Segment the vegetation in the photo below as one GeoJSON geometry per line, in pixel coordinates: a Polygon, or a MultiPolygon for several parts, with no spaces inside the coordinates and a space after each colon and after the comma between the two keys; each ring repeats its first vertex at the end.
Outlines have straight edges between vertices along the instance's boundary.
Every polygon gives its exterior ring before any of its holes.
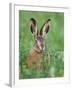
{"type": "Polygon", "coordinates": [[[36,78],[40,78],[55,77],[63,77],[64,73],[64,59],[63,61],[64,55],[64,13],[60,12],[61,13],[57,12],[59,13],[55,12],[42,12],[26,11],[20,10],[19,13],[19,78],[21,79],[36,78]],[[46,51],[42,54],[44,54],[44,58],[43,58],[44,60],[43,65],[44,69],[40,71],[38,71],[27,68],[26,63],[25,63],[28,56],[28,54],[30,50],[33,46],[33,41],[34,43],[33,39],[32,32],[31,34],[29,23],[30,18],[33,18],[37,21],[37,25],[39,29],[41,28],[45,21],[49,18],[51,19],[51,25],[50,29],[48,33],[45,42],[46,40],[46,51]],[[50,65],[48,61],[48,60],[50,59],[50,65]]]}

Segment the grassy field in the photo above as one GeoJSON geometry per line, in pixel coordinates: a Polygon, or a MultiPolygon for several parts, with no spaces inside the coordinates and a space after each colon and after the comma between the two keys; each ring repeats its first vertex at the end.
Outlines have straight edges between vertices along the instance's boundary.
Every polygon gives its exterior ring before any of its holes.
{"type": "Polygon", "coordinates": [[[24,11],[20,10],[19,13],[19,77],[20,79],[33,78],[40,78],[55,77],[63,77],[64,73],[64,59],[63,61],[64,55],[64,13],[50,12],[38,12],[28,11],[24,11]],[[30,50],[33,46],[33,38],[32,34],[30,30],[29,22],[30,18],[34,18],[37,22],[37,25],[39,29],[41,28],[45,21],[49,18],[51,19],[51,24],[50,29],[47,35],[46,40],[46,50],[44,54],[45,54],[44,56],[44,60],[45,62],[43,64],[44,68],[45,69],[40,72],[40,71],[31,70],[28,68],[27,67],[25,63],[26,61],[26,59],[30,50]],[[49,58],[50,55],[50,64],[47,63],[47,61],[49,58]]]}

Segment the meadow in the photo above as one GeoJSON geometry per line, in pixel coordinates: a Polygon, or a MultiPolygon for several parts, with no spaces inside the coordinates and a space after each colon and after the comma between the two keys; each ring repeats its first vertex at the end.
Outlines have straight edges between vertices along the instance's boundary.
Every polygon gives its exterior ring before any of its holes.
{"type": "Polygon", "coordinates": [[[19,13],[19,78],[21,79],[36,78],[48,78],[59,77],[63,77],[64,75],[64,13],[62,12],[46,12],[30,11],[26,11],[20,10],[19,13]],[[30,30],[29,22],[30,18],[34,18],[37,22],[37,25],[39,29],[40,29],[46,20],[50,18],[51,20],[51,24],[50,29],[48,33],[45,41],[46,43],[46,49],[44,53],[44,63],[43,61],[44,71],[43,69],[40,73],[40,71],[32,70],[28,68],[27,69],[26,63],[25,63],[28,56],[30,50],[33,46],[34,43],[32,34],[30,30]],[[48,64],[48,59],[50,59],[50,64],[48,64]]]}

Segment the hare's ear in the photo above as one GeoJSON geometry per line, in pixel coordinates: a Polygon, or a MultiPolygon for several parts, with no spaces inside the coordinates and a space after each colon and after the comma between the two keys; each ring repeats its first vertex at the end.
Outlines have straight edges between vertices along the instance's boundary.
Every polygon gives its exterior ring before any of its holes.
{"type": "Polygon", "coordinates": [[[48,33],[50,25],[51,19],[48,19],[44,24],[41,29],[40,31],[40,35],[43,37],[46,37],[44,36],[48,33]]]}
{"type": "Polygon", "coordinates": [[[36,20],[33,18],[31,18],[30,21],[30,27],[31,31],[34,36],[34,38],[37,34],[37,27],[36,20]]]}

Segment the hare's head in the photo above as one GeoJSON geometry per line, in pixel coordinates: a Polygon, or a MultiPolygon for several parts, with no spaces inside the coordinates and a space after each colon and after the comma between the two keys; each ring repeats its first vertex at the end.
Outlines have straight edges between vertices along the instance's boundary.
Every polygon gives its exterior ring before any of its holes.
{"type": "Polygon", "coordinates": [[[43,25],[40,31],[38,31],[36,21],[35,19],[31,18],[30,21],[31,21],[30,26],[30,28],[35,40],[34,46],[40,51],[44,50],[45,46],[45,37],[49,30],[50,24],[51,19],[48,19],[43,25]]]}

